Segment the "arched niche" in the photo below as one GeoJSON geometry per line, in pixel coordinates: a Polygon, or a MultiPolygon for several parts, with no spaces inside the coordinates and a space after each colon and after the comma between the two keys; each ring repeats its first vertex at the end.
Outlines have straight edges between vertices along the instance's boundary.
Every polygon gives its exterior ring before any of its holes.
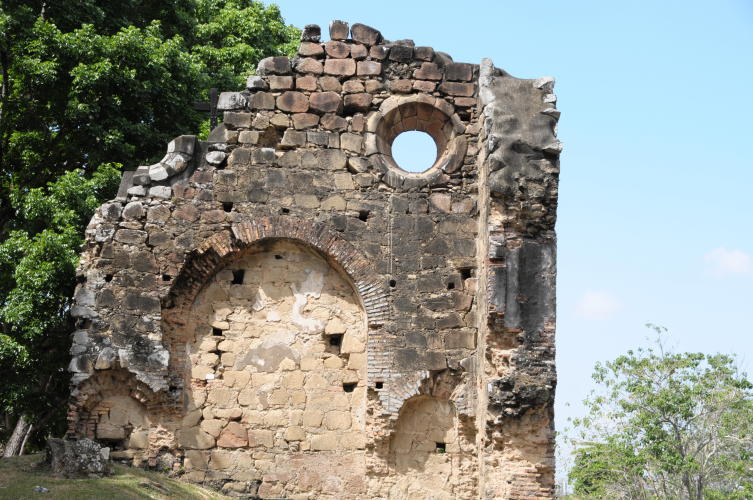
{"type": "Polygon", "coordinates": [[[339,485],[345,495],[365,473],[366,420],[367,315],[354,283],[334,260],[305,242],[290,238],[266,238],[226,256],[216,267],[189,304],[183,301],[181,322],[163,321],[163,329],[171,358],[171,374],[182,374],[186,408],[177,436],[178,445],[189,458],[186,469],[203,471],[213,477],[233,478],[244,475],[264,477],[259,494],[280,497],[309,492],[326,484],[339,485]],[[275,465],[275,475],[263,475],[271,460],[275,465]],[[311,470],[318,471],[318,481],[310,480],[311,470]],[[307,470],[306,477],[299,475],[300,470],[307,470]]]}
{"type": "Polygon", "coordinates": [[[400,411],[389,444],[388,464],[392,472],[387,493],[389,498],[418,500],[423,499],[449,499],[470,497],[473,487],[464,473],[472,468],[473,458],[467,454],[473,443],[469,439],[469,434],[464,430],[456,408],[452,401],[423,393],[407,400],[400,411]]]}
{"type": "Polygon", "coordinates": [[[74,403],[72,409],[77,415],[76,426],[69,427],[69,435],[94,439],[110,447],[115,458],[140,458],[149,446],[148,437],[150,429],[160,420],[153,410],[163,405],[164,401],[161,395],[156,395],[144,384],[136,380],[132,374],[121,368],[98,371],[78,387],[73,396],[74,403]]]}

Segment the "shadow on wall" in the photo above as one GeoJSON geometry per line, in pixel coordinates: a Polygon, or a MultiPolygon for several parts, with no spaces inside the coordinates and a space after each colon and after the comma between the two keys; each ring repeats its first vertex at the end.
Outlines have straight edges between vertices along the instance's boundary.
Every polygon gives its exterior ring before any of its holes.
{"type": "Polygon", "coordinates": [[[456,411],[451,402],[426,395],[411,398],[404,406],[399,415],[397,426],[390,443],[390,461],[399,473],[405,473],[414,470],[421,472],[431,469],[442,468],[446,464],[450,473],[451,454],[460,452],[458,437],[458,420],[456,411]]]}

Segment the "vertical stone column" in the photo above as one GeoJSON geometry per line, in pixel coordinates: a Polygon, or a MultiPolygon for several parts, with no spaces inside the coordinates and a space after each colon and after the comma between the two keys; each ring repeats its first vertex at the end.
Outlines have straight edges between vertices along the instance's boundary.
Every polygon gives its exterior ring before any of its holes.
{"type": "Polygon", "coordinates": [[[534,499],[552,498],[554,493],[554,441],[553,408],[556,374],[554,364],[556,245],[555,230],[560,144],[555,138],[556,124],[559,113],[555,108],[556,97],[552,93],[553,79],[524,80],[515,78],[496,68],[487,58],[480,67],[480,105],[484,111],[479,160],[482,204],[479,265],[481,270],[483,307],[479,343],[480,370],[479,449],[481,468],[481,498],[534,499]]]}

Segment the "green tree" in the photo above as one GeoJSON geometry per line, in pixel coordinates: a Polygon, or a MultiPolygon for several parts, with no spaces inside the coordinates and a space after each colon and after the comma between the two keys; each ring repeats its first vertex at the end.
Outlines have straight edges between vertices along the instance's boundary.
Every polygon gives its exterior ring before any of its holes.
{"type": "MultiPolygon", "coordinates": [[[[209,87],[236,90],[264,56],[290,54],[300,31],[285,24],[277,7],[246,0],[128,0],[119,2],[86,0],[34,1],[13,0],[0,2],[0,376],[0,440],[14,428],[27,439],[31,423],[42,429],[42,422],[59,421],[60,400],[50,395],[66,394],[68,377],[65,370],[72,327],[69,312],[79,250],[85,226],[98,205],[112,196],[119,176],[113,162],[126,169],[156,162],[164,153],[167,142],[177,135],[198,132],[206,119],[191,108],[194,101],[206,100],[209,87]]],[[[18,453],[18,442],[5,453],[18,453]]]]}
{"type": "Polygon", "coordinates": [[[720,354],[676,353],[666,349],[662,341],[665,329],[649,325],[656,330],[657,340],[652,347],[629,352],[613,361],[597,365],[593,377],[600,388],[585,401],[588,415],[573,422],[580,433],[574,441],[576,448],[575,462],[569,476],[577,496],[587,498],[634,499],[740,500],[753,498],[753,386],[737,368],[733,357],[720,354]]]}

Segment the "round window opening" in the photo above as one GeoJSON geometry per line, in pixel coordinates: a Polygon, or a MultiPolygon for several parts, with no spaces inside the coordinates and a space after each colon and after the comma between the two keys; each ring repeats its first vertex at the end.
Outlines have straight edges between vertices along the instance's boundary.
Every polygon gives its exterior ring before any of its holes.
{"type": "Polygon", "coordinates": [[[400,133],[394,140],[391,147],[393,159],[402,170],[413,173],[420,173],[429,170],[434,164],[439,155],[438,147],[435,141],[428,133],[417,130],[411,130],[400,133]]]}
{"type": "Polygon", "coordinates": [[[449,177],[461,167],[466,152],[465,129],[460,119],[454,113],[452,106],[441,99],[420,94],[415,96],[392,96],[383,102],[378,113],[371,116],[367,123],[368,136],[367,141],[373,141],[371,147],[377,150],[372,159],[375,168],[384,172],[384,180],[390,187],[410,190],[432,185],[447,184],[449,177]]]}

